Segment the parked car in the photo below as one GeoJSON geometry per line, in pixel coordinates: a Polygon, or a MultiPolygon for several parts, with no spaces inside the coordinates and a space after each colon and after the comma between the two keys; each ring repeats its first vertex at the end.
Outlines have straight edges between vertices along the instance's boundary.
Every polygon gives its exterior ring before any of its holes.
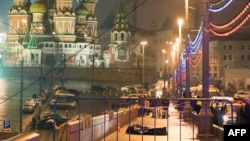
{"type": "Polygon", "coordinates": [[[44,93],[40,93],[38,99],[42,101],[43,103],[47,101],[46,100],[48,99],[48,96],[44,93]]]}
{"type": "Polygon", "coordinates": [[[70,93],[66,90],[57,90],[54,95],[57,96],[63,96],[61,97],[65,96],[74,97],[75,95],[71,93],[70,93]]]}
{"type": "Polygon", "coordinates": [[[140,93],[136,94],[131,94],[119,97],[121,98],[123,103],[136,104],[138,104],[141,97],[142,98],[148,97],[148,94],[140,93]]]}
{"type": "Polygon", "coordinates": [[[58,90],[67,90],[67,88],[62,86],[54,85],[51,87],[54,92],[58,90]]]}
{"type": "Polygon", "coordinates": [[[57,114],[51,113],[45,113],[47,114],[42,114],[38,119],[37,123],[37,127],[40,129],[52,129],[54,128],[54,124],[56,124],[56,126],[59,126],[64,123],[68,121],[69,120],[65,117],[57,114]]]}
{"type": "Polygon", "coordinates": [[[107,86],[104,88],[106,92],[116,93],[118,90],[116,87],[112,86],[107,86]]]}
{"type": "Polygon", "coordinates": [[[24,104],[22,108],[22,112],[25,113],[29,113],[30,114],[35,112],[35,106],[28,104],[24,104]]]}
{"type": "Polygon", "coordinates": [[[50,106],[52,109],[55,105],[56,108],[66,108],[71,109],[76,107],[77,105],[77,101],[76,103],[75,99],[68,97],[57,97],[53,98],[50,102],[50,106]]]}
{"type": "Polygon", "coordinates": [[[250,92],[246,90],[238,90],[240,91],[236,91],[238,92],[234,94],[234,98],[238,98],[239,99],[240,98],[245,99],[250,97],[250,92]]]}
{"type": "Polygon", "coordinates": [[[37,99],[33,98],[30,98],[26,100],[25,104],[30,105],[35,107],[38,102],[37,99]]]}
{"type": "Polygon", "coordinates": [[[105,89],[101,86],[97,85],[94,85],[90,88],[94,91],[103,92],[104,90],[105,89]]]}
{"type": "Polygon", "coordinates": [[[125,86],[120,88],[121,92],[121,93],[126,94],[134,94],[138,92],[136,88],[133,86],[125,86]]]}
{"type": "Polygon", "coordinates": [[[67,89],[68,92],[75,95],[76,96],[80,94],[81,92],[79,90],[75,89],[67,89]]]}

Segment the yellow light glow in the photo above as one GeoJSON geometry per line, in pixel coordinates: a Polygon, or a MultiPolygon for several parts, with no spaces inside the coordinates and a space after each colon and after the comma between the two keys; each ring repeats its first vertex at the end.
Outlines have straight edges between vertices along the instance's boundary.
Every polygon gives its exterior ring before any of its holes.
{"type": "Polygon", "coordinates": [[[140,44],[144,46],[145,45],[147,45],[147,41],[141,41],[140,44]]]}
{"type": "Polygon", "coordinates": [[[177,21],[179,26],[181,26],[183,23],[183,19],[178,19],[177,21]]]}

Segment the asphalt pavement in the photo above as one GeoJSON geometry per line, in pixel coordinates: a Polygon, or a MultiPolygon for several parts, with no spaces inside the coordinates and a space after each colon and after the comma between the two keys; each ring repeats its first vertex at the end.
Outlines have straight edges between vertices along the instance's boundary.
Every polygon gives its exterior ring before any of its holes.
{"type": "Polygon", "coordinates": [[[182,119],[179,118],[179,113],[180,112],[175,109],[173,104],[171,102],[169,109],[169,113],[170,117],[166,118],[154,118],[150,115],[141,117],[140,116],[127,125],[121,127],[120,131],[115,132],[107,136],[103,139],[100,141],[159,141],[163,140],[176,141],[200,141],[200,140],[196,138],[198,130],[196,125],[186,122],[182,119]],[[128,134],[127,135],[126,130],[129,125],[136,125],[134,124],[145,125],[143,126],[154,127],[166,127],[167,129],[168,135],[136,135],[128,134]]]}

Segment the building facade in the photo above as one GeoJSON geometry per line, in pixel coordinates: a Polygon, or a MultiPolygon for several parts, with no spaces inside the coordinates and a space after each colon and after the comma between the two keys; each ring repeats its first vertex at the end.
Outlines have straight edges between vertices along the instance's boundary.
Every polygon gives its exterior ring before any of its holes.
{"type": "Polygon", "coordinates": [[[37,0],[33,3],[28,0],[14,0],[13,5],[9,11],[8,17],[9,21],[9,32],[6,43],[6,48],[4,52],[4,60],[3,64],[7,66],[13,66],[20,65],[22,60],[25,66],[37,66],[43,64],[50,66],[59,65],[64,63],[68,66],[89,67],[94,64],[96,66],[101,66],[103,61],[102,56],[102,46],[98,43],[97,32],[97,20],[94,13],[96,4],[99,0],[80,0],[76,8],[73,8],[73,0],[37,0]]]}

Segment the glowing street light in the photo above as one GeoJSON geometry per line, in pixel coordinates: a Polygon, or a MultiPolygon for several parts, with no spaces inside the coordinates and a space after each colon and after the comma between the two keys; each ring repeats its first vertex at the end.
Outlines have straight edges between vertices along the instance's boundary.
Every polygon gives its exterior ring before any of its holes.
{"type": "Polygon", "coordinates": [[[146,44],[147,46],[147,41],[141,41],[140,43],[142,46],[143,50],[142,55],[143,53],[143,61],[142,74],[142,87],[145,88],[144,72],[145,65],[144,56],[144,49],[146,44]]]}

